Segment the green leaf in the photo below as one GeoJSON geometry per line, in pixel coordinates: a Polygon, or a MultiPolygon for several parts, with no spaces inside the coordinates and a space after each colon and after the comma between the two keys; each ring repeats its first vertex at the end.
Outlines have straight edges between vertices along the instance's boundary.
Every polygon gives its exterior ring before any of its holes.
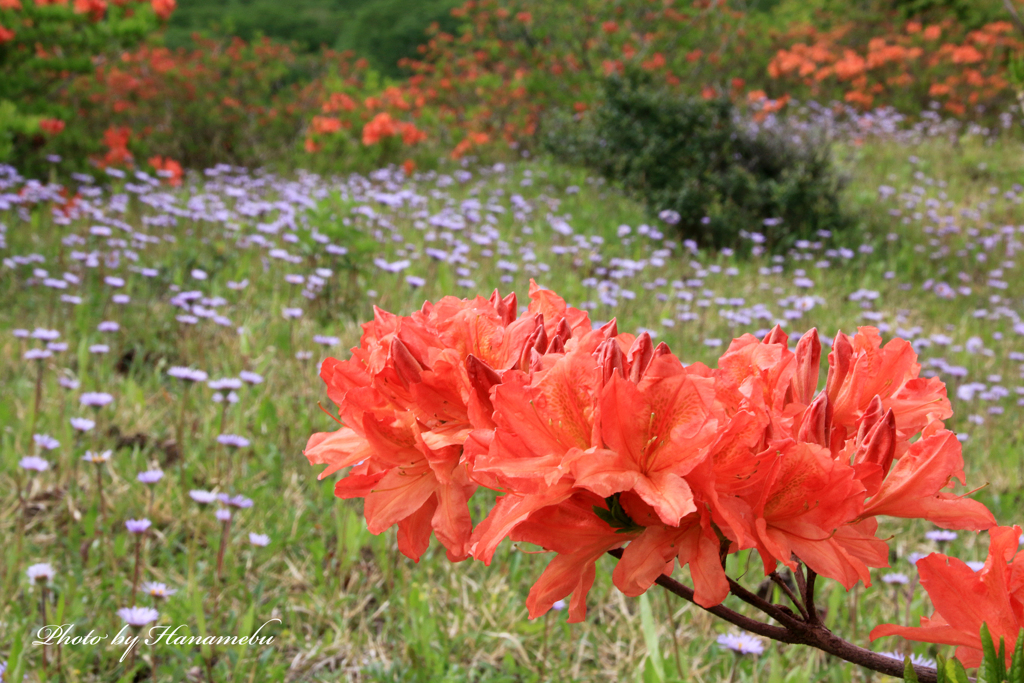
{"type": "Polygon", "coordinates": [[[946,679],[951,683],[971,683],[963,666],[957,658],[951,658],[945,662],[946,679]]]}
{"type": "Polygon", "coordinates": [[[904,680],[913,683],[918,683],[919,680],[911,660],[910,656],[906,656],[904,662],[904,680]]]}
{"type": "Polygon", "coordinates": [[[987,627],[987,624],[983,624],[981,630],[981,636],[983,655],[983,661],[977,679],[978,683],[1003,683],[1005,680],[1005,665],[1004,660],[999,659],[990,633],[987,627]]]}
{"type": "MultiPolygon", "coordinates": [[[[207,634],[203,604],[202,593],[196,589],[194,583],[191,587],[193,613],[196,619],[198,631],[201,638],[205,638],[207,634]]],[[[208,660],[211,658],[212,654],[209,644],[201,643],[201,652],[204,658],[208,660]]]]}
{"type": "Polygon", "coordinates": [[[660,682],[665,681],[665,672],[659,646],[658,637],[649,598],[647,593],[642,593],[639,598],[642,631],[648,654],[648,663],[652,665],[655,675],[655,679],[660,682]]]}
{"type": "Polygon", "coordinates": [[[1016,645],[1012,659],[1009,675],[1007,680],[1011,683],[1024,683],[1024,629],[1018,635],[1016,645]]]}

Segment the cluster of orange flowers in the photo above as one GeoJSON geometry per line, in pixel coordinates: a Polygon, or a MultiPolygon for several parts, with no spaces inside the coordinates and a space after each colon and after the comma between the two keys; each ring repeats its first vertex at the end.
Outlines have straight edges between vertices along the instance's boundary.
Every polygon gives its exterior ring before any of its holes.
{"type": "MultiPolygon", "coordinates": [[[[41,7],[50,6],[66,7],[70,4],[76,14],[88,14],[90,19],[98,22],[107,14],[108,4],[107,0],[28,0],[41,7]]],[[[156,15],[162,20],[167,20],[176,8],[176,0],[149,0],[149,4],[156,15]]],[[[0,0],[0,10],[23,10],[22,0],[0,0]]],[[[14,30],[0,26],[0,45],[14,40],[17,34],[14,30]]],[[[121,5],[128,4],[129,0],[114,0],[114,4],[121,5]]]]}
{"type": "Polygon", "coordinates": [[[991,101],[1008,94],[1009,86],[1001,53],[1019,53],[1024,43],[1012,36],[1013,26],[1007,22],[994,22],[978,30],[965,33],[959,41],[941,42],[944,35],[958,33],[957,27],[948,20],[942,24],[923,26],[917,22],[909,22],[902,31],[891,35],[870,37],[865,47],[858,47],[849,25],[824,33],[805,28],[791,34],[805,40],[778,51],[767,67],[772,79],[796,79],[809,88],[812,96],[820,96],[829,85],[844,88],[843,99],[867,109],[881,99],[886,103],[915,90],[921,98],[941,98],[947,111],[960,115],[965,114],[967,106],[991,101]]]}
{"type": "Polygon", "coordinates": [[[503,538],[532,543],[556,553],[526,600],[532,618],[570,594],[569,621],[582,621],[598,558],[628,543],[612,579],[626,595],[639,595],[677,564],[689,567],[699,605],[715,606],[729,594],[722,558],[745,548],[757,551],[767,575],[780,564],[796,569],[796,560],[848,587],[870,580],[869,568],[888,566],[889,547],[877,534],[879,516],[925,519],[945,528],[981,530],[995,526],[993,515],[981,504],[951,491],[954,480],[965,483],[959,440],[942,423],[952,413],[943,382],[919,377],[920,367],[908,342],[896,338],[883,346],[877,329],[864,327],[854,337],[839,333],[829,354],[826,386],[818,390],[821,347],[815,330],[803,335],[793,352],[779,327],[761,341],[750,335],[734,340],[715,368],[681,363],[665,344],[654,345],[649,336],[619,333],[614,321],[595,329],[586,314],[532,283],[529,308],[517,317],[516,295],[465,300],[447,297],[407,317],[376,310],[350,360],[327,359],[320,370],[343,427],[311,437],[304,453],[311,463],[328,465],[320,478],[349,467],[334,489],[337,497],[365,499],[364,512],[372,534],[397,525],[399,550],[417,561],[435,534],[453,562],[471,557],[489,563],[503,538]],[[474,525],[467,501],[480,486],[502,493],[487,517],[474,525]]]}

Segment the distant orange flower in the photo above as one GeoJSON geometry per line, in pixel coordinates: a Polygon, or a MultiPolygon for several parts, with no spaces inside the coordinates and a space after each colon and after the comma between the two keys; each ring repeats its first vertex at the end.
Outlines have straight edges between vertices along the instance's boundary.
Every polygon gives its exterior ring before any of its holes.
{"type": "Polygon", "coordinates": [[[15,37],[15,32],[4,27],[0,25],[0,44],[12,41],[15,37]]]}
{"type": "Polygon", "coordinates": [[[310,138],[306,138],[304,142],[304,148],[307,153],[314,153],[320,150],[321,146],[314,139],[310,138]]]}
{"type": "Polygon", "coordinates": [[[703,86],[701,93],[702,98],[706,100],[714,99],[717,95],[716,91],[713,87],[709,86],[703,86]]]}
{"type": "Polygon", "coordinates": [[[160,19],[165,20],[169,19],[176,7],[176,0],[151,0],[151,6],[154,12],[160,19]]]}
{"type": "Polygon", "coordinates": [[[525,11],[523,11],[516,14],[516,19],[520,22],[528,25],[532,23],[532,13],[525,11]]]}
{"type": "Polygon", "coordinates": [[[937,25],[933,25],[926,28],[923,33],[923,37],[928,40],[937,40],[941,37],[942,33],[942,28],[937,25]]]}
{"type": "Polygon", "coordinates": [[[917,21],[909,21],[906,26],[906,32],[911,35],[918,33],[922,30],[922,24],[917,21]]]}
{"type": "Polygon", "coordinates": [[[362,141],[364,145],[369,146],[377,143],[384,137],[388,137],[396,134],[397,130],[395,123],[390,114],[386,113],[378,113],[373,119],[364,126],[362,134],[362,141]]]}
{"type": "Polygon", "coordinates": [[[406,176],[411,176],[416,167],[415,161],[411,159],[406,159],[402,165],[403,170],[406,176]]]}
{"type": "Polygon", "coordinates": [[[74,0],[74,12],[81,14],[88,13],[93,21],[97,21],[101,19],[107,10],[107,5],[106,0],[74,0]]]}
{"type": "Polygon", "coordinates": [[[686,54],[686,60],[691,63],[699,60],[703,53],[700,49],[694,49],[686,54]]]}
{"type": "Polygon", "coordinates": [[[747,93],[747,102],[752,103],[759,102],[767,99],[766,93],[762,90],[755,90],[747,93]]]}
{"type": "Polygon", "coordinates": [[[969,45],[964,45],[954,49],[952,53],[952,60],[954,64],[970,64],[983,61],[984,57],[977,49],[969,45]]]}
{"type": "Polygon", "coordinates": [[[616,21],[606,21],[602,23],[602,30],[607,34],[612,34],[618,31],[619,27],[616,21]]]}
{"type": "Polygon", "coordinates": [[[11,10],[21,9],[22,7],[21,0],[0,0],[0,9],[11,10]]]}
{"type": "Polygon", "coordinates": [[[150,165],[156,170],[158,175],[166,179],[169,185],[176,187],[181,185],[183,173],[181,165],[176,161],[166,157],[154,156],[148,160],[150,165]]]}
{"type": "Polygon", "coordinates": [[[311,125],[315,133],[320,134],[328,134],[336,132],[341,129],[341,121],[335,117],[314,116],[312,120],[311,125]]]}
{"type": "Polygon", "coordinates": [[[39,124],[40,129],[45,133],[51,136],[56,136],[64,130],[65,126],[65,122],[59,119],[48,118],[40,121],[39,124]]]}

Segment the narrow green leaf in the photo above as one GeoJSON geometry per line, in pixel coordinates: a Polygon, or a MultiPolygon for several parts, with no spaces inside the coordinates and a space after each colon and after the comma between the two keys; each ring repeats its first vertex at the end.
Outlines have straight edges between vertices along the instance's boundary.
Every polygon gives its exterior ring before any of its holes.
{"type": "Polygon", "coordinates": [[[1024,629],[1018,635],[1016,645],[1013,656],[1008,680],[1011,683],[1024,683],[1024,629]]]}
{"type": "MultiPolygon", "coordinates": [[[[253,602],[243,618],[238,630],[238,634],[243,637],[249,637],[252,633],[255,615],[255,604],[253,602]]],[[[236,676],[241,663],[247,651],[248,645],[240,643],[236,646],[237,656],[235,667],[236,676]]]]}
{"type": "Polygon", "coordinates": [[[981,636],[983,656],[983,661],[979,670],[977,683],[1002,683],[1005,679],[1005,662],[999,659],[991,635],[986,624],[983,624],[981,630],[981,636]]]}
{"type": "MultiPolygon", "coordinates": [[[[192,585],[192,602],[193,612],[196,619],[198,631],[201,638],[205,638],[207,635],[204,611],[203,606],[202,594],[192,585]]],[[[209,644],[201,643],[201,652],[204,658],[209,659],[213,656],[209,644]]]]}
{"type": "Polygon", "coordinates": [[[658,638],[648,593],[642,593],[639,598],[642,631],[648,654],[648,661],[652,663],[658,681],[665,681],[665,676],[664,668],[659,646],[658,638]]]}

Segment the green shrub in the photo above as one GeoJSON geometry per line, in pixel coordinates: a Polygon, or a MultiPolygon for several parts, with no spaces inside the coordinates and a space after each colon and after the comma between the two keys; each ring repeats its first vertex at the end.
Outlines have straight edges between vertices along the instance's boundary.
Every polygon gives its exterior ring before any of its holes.
{"type": "Polygon", "coordinates": [[[555,119],[545,138],[547,148],[564,160],[585,165],[642,199],[653,213],[671,210],[679,214],[678,228],[683,237],[711,247],[742,247],[741,231],[756,232],[765,236],[765,248],[778,251],[801,238],[814,238],[820,230],[838,231],[853,224],[839,204],[843,183],[832,162],[829,143],[823,138],[803,133],[798,143],[786,124],[765,128],[743,124],[734,105],[725,99],[703,100],[672,93],[654,85],[642,72],[624,75],[607,79],[603,102],[590,112],[570,121],[567,114],[555,119]]]}

